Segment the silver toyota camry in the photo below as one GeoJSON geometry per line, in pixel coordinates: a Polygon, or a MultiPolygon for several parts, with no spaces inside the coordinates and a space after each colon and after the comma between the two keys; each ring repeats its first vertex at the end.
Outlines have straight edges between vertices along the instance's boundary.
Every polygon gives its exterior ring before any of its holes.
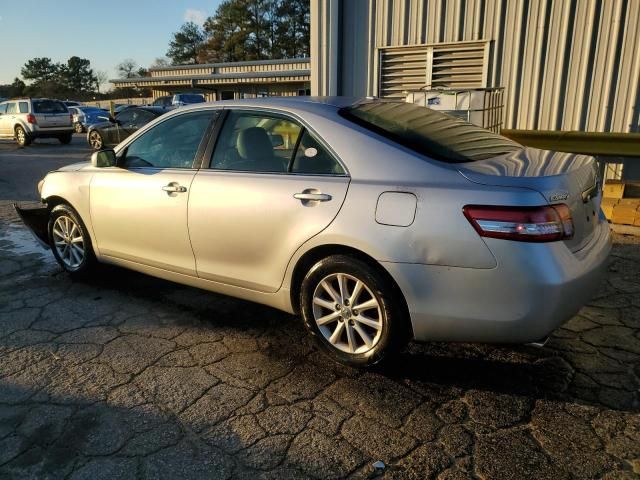
{"type": "Polygon", "coordinates": [[[204,104],[178,109],[153,121],[112,150],[95,152],[90,162],[71,165],[51,173],[38,185],[44,207],[31,210],[17,208],[23,219],[66,271],[73,275],[88,275],[98,262],[114,264],[173,281],[269,305],[283,311],[300,314],[308,331],[331,357],[352,365],[371,365],[403,347],[408,340],[528,343],[540,341],[570,318],[591,298],[603,276],[610,247],[609,227],[600,209],[601,195],[593,157],[526,148],[506,138],[429,109],[405,103],[362,99],[305,97],[249,100],[204,104]]]}

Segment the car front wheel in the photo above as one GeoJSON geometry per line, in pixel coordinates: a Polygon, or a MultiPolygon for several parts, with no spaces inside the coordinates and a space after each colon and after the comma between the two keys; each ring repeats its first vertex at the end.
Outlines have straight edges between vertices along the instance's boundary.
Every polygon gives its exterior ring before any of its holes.
{"type": "Polygon", "coordinates": [[[407,322],[394,284],[376,268],[357,258],[345,255],[334,255],[321,260],[310,269],[303,281],[300,298],[302,315],[306,327],[323,351],[339,362],[353,366],[366,367],[380,362],[403,348],[408,340],[407,322]]]}
{"type": "Polygon", "coordinates": [[[103,139],[101,135],[98,131],[94,130],[90,132],[88,140],[91,147],[95,150],[99,150],[103,148],[104,142],[103,144],[103,139]]]}
{"type": "Polygon", "coordinates": [[[81,134],[79,133],[83,133],[84,129],[82,125],[78,122],[79,123],[75,123],[74,128],[75,132],[81,134]]]}
{"type": "Polygon", "coordinates": [[[84,224],[73,208],[65,204],[60,204],[51,210],[48,226],[49,240],[55,258],[62,268],[74,276],[84,276],[92,270],[96,262],[90,239],[84,224]]]}

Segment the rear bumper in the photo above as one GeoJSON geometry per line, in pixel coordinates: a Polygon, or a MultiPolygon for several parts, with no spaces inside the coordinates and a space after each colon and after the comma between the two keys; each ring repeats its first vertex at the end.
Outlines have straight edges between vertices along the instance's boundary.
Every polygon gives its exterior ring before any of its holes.
{"type": "Polygon", "coordinates": [[[38,242],[43,248],[48,249],[50,248],[48,236],[48,222],[49,216],[47,207],[25,209],[18,206],[17,203],[13,203],[14,208],[23,222],[29,229],[38,242]]]}
{"type": "Polygon", "coordinates": [[[404,293],[409,309],[415,339],[421,341],[460,341],[502,343],[521,343],[538,342],[575,315],[595,294],[606,272],[611,244],[608,224],[601,221],[588,245],[574,254],[561,242],[538,244],[487,239],[487,244],[496,257],[498,267],[491,269],[477,269],[409,264],[383,263],[404,293]]]}
{"type": "Polygon", "coordinates": [[[56,137],[61,135],[70,134],[74,133],[74,129],[72,125],[68,126],[47,128],[35,127],[28,133],[31,137],[38,138],[56,137]]]}

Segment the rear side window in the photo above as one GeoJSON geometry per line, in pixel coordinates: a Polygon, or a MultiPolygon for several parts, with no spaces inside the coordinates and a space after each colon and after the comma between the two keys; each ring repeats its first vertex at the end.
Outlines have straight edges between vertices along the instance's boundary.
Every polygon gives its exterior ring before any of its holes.
{"type": "Polygon", "coordinates": [[[341,175],[345,173],[343,168],[309,132],[305,129],[299,142],[291,169],[292,173],[307,174],[337,175],[341,175]]]}
{"type": "Polygon", "coordinates": [[[231,111],[225,121],[213,154],[212,165],[213,169],[258,172],[287,172],[289,163],[295,149],[301,131],[301,127],[287,118],[275,115],[249,112],[241,112],[231,111]]]}
{"type": "Polygon", "coordinates": [[[342,116],[362,126],[418,153],[448,163],[459,163],[477,161],[510,153],[523,149],[521,145],[507,138],[448,115],[423,107],[401,102],[371,102],[358,104],[339,110],[342,116]]]}
{"type": "Polygon", "coordinates": [[[22,113],[28,113],[29,109],[29,107],[28,102],[19,102],[19,112],[22,113]]]}
{"type": "Polygon", "coordinates": [[[61,102],[56,101],[52,100],[34,100],[33,105],[34,113],[47,114],[53,114],[68,113],[67,107],[61,102]]]}

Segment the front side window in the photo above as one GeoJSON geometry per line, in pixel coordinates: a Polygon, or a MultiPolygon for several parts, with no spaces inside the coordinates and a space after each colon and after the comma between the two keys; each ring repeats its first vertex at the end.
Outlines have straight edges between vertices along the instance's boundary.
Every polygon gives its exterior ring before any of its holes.
{"type": "Polygon", "coordinates": [[[19,112],[22,113],[28,113],[29,111],[29,107],[28,102],[19,102],[19,112]]]}
{"type": "Polygon", "coordinates": [[[0,104],[0,115],[3,114],[7,113],[7,106],[8,104],[4,103],[6,104],[0,104]]]}
{"type": "Polygon", "coordinates": [[[136,111],[132,122],[136,127],[140,128],[148,123],[155,118],[155,115],[147,111],[141,110],[136,111]]]}
{"type": "Polygon", "coordinates": [[[342,116],[362,126],[418,153],[448,163],[459,163],[477,161],[521,150],[521,145],[507,138],[448,115],[424,107],[402,102],[365,102],[339,110],[342,116]]]}
{"type": "Polygon", "coordinates": [[[260,172],[287,172],[297,141],[302,129],[298,124],[284,117],[260,113],[231,111],[227,117],[219,136],[212,160],[212,168],[223,170],[230,170],[260,172]]]}
{"type": "Polygon", "coordinates": [[[13,114],[17,113],[17,104],[14,102],[7,104],[7,114],[13,114]]]}
{"type": "Polygon", "coordinates": [[[134,113],[132,110],[128,110],[116,115],[116,120],[122,125],[127,125],[131,124],[133,120],[134,113]]]}
{"type": "Polygon", "coordinates": [[[201,142],[212,120],[219,114],[214,111],[203,111],[179,115],[173,117],[153,127],[131,143],[119,163],[124,168],[148,167],[163,168],[192,168],[195,157],[201,142]]]}

